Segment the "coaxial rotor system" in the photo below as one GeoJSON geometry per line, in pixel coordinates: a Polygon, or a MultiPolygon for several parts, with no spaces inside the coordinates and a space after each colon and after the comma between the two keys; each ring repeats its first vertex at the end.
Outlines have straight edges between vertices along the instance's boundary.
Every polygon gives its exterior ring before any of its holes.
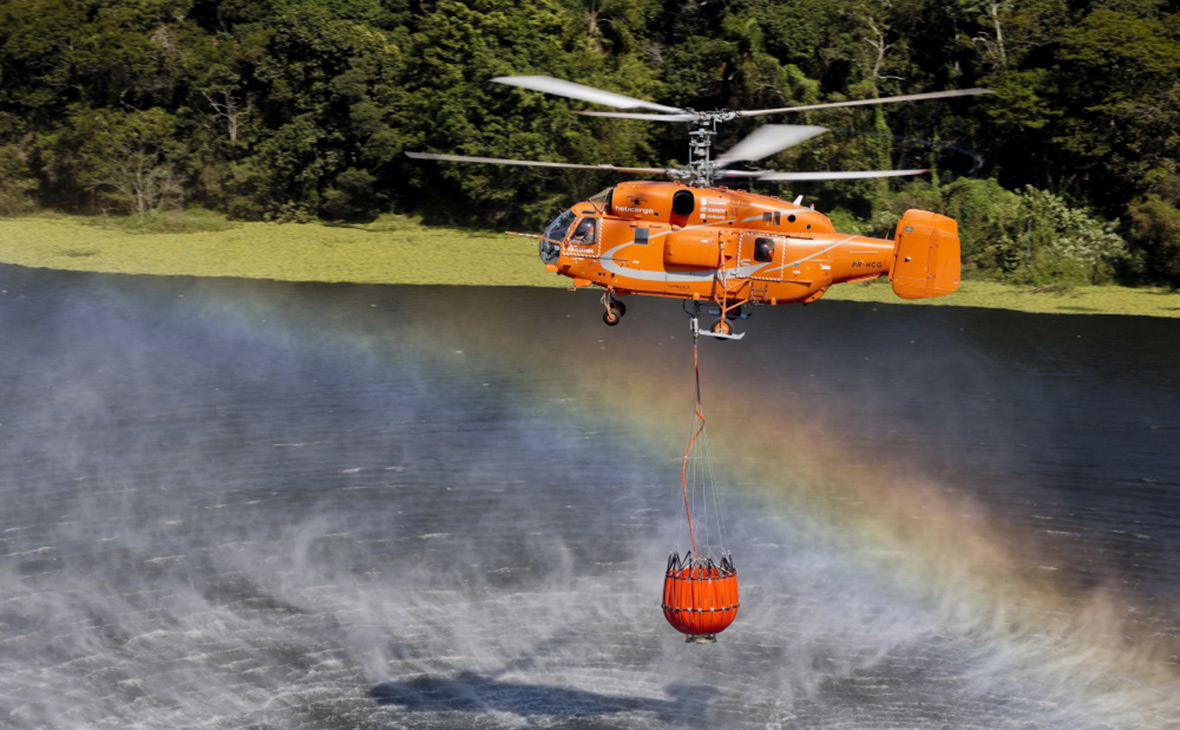
{"type": "Polygon", "coordinates": [[[507,76],[492,78],[494,82],[626,110],[639,109],[649,111],[578,111],[581,115],[691,124],[688,164],[682,167],[649,168],[596,164],[581,164],[480,157],[421,152],[406,152],[410,158],[444,161],[528,166],[663,175],[695,187],[712,187],[718,179],[747,178],[768,182],[784,182],[908,176],[924,173],[929,169],[850,171],[788,172],[729,169],[734,163],[753,163],[806,141],[827,131],[824,127],[809,125],[768,124],[760,127],[715,159],[712,155],[712,140],[718,124],[740,118],[826,109],[988,94],[990,90],[978,88],[932,92],[889,97],[770,109],[697,111],[658,104],[572,82],[545,76],[507,76]]]}

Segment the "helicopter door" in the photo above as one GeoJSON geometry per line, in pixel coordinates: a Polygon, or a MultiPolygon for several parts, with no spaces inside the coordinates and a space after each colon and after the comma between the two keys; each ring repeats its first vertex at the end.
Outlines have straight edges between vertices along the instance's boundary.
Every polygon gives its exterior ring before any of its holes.
{"type": "Polygon", "coordinates": [[[786,241],[780,236],[768,235],[762,232],[744,232],[740,238],[739,251],[739,266],[750,272],[749,278],[755,281],[780,281],[783,277],[783,263],[786,252],[786,241]]]}

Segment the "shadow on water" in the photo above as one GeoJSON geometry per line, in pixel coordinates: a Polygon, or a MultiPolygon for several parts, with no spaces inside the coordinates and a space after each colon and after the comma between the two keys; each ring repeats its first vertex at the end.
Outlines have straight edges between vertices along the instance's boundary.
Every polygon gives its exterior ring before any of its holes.
{"type": "Polygon", "coordinates": [[[672,698],[665,700],[595,692],[560,686],[503,681],[475,672],[465,671],[451,678],[423,675],[408,680],[383,682],[371,688],[370,695],[379,704],[420,712],[505,712],[524,717],[578,718],[597,717],[619,713],[653,713],[663,722],[673,722],[699,727],[718,690],[704,685],[670,684],[664,690],[672,698]]]}

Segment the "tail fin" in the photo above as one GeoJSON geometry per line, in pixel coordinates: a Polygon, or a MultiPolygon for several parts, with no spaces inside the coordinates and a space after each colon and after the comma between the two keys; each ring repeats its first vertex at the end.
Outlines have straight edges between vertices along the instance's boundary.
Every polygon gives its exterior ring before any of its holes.
{"type": "Polygon", "coordinates": [[[894,252],[889,274],[894,292],[900,297],[907,299],[926,298],[948,294],[958,290],[960,282],[960,243],[955,220],[935,213],[910,208],[899,222],[896,230],[894,252]]]}

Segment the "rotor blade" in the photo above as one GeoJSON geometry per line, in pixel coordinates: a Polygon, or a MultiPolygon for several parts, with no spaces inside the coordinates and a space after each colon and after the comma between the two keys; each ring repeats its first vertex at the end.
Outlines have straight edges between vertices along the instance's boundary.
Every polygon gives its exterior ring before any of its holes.
{"type": "Polygon", "coordinates": [[[406,151],[405,154],[412,159],[435,160],[441,161],[526,166],[620,172],[648,174],[666,174],[670,171],[665,168],[622,167],[606,164],[579,164],[537,161],[530,161],[496,158],[492,158],[406,151]]]}
{"type": "Polygon", "coordinates": [[[756,178],[764,174],[766,171],[746,171],[738,170],[716,169],[713,176],[720,178],[756,178]]]}
{"type": "Polygon", "coordinates": [[[824,127],[801,125],[772,125],[768,124],[758,128],[748,136],[717,158],[718,166],[740,161],[756,161],[803,142],[826,131],[824,127]]]}
{"type": "Polygon", "coordinates": [[[759,181],[778,182],[832,180],[878,178],[915,175],[931,172],[929,169],[911,169],[907,170],[848,171],[789,172],[769,172],[763,173],[758,177],[759,181]]]}
{"type": "Polygon", "coordinates": [[[698,115],[689,113],[681,114],[630,113],[626,112],[579,111],[575,114],[589,116],[606,117],[652,121],[687,122],[697,121],[698,115]]]}
{"type": "Polygon", "coordinates": [[[644,108],[667,113],[684,113],[682,109],[657,104],[567,81],[545,76],[508,76],[492,78],[493,82],[510,85],[624,109],[644,108]]]}
{"type": "Polygon", "coordinates": [[[995,93],[988,89],[978,88],[921,93],[889,97],[819,104],[813,105],[742,111],[736,112],[740,116],[745,117],[792,112],[799,112],[812,110],[880,104],[975,95],[995,93]]]}

